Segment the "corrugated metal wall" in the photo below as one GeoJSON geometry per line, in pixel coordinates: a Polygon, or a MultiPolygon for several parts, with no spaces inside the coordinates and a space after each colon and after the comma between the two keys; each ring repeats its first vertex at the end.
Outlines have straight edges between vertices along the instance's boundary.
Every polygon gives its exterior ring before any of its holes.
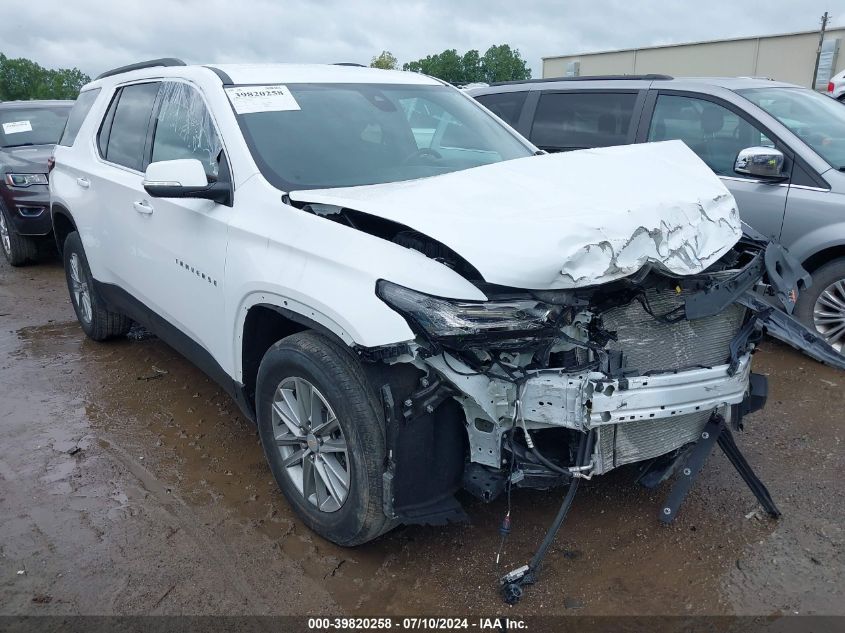
{"type": "MultiPolygon", "coordinates": [[[[580,64],[580,75],[664,73],[675,76],[764,76],[809,87],[812,79],[818,40],[818,31],[740,39],[726,40],[585,54],[550,57],[543,58],[543,77],[558,77],[567,75],[567,67],[572,61],[580,64]]],[[[826,39],[840,38],[845,45],[845,27],[827,30],[826,39]]],[[[845,69],[845,53],[840,53],[835,61],[835,72],[845,69]]]]}

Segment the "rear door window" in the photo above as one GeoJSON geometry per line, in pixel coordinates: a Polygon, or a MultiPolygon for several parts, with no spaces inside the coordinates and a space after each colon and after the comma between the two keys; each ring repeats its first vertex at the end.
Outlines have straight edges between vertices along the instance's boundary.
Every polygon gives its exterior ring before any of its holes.
{"type": "Polygon", "coordinates": [[[65,146],[72,146],[85,119],[100,92],[101,88],[96,88],[80,93],[70,112],[68,119],[61,137],[59,144],[65,146]]]}
{"type": "Polygon", "coordinates": [[[661,94],[657,100],[649,130],[648,141],[682,140],[718,175],[735,176],[734,166],[737,155],[742,149],[755,146],[775,147],[774,142],[760,130],[735,112],[708,100],[685,96],[661,94]]]}
{"type": "Polygon", "coordinates": [[[143,171],[145,160],[144,151],[152,111],[159,90],[160,82],[129,85],[122,88],[113,105],[113,119],[108,129],[105,125],[100,134],[101,150],[105,144],[104,158],[109,161],[139,171],[143,171]],[[103,143],[103,134],[107,134],[107,141],[103,143]]]}
{"type": "Polygon", "coordinates": [[[510,125],[515,128],[527,96],[528,92],[523,91],[521,92],[507,92],[495,94],[481,95],[476,98],[479,102],[510,125]]]}
{"type": "Polygon", "coordinates": [[[561,151],[627,144],[638,93],[582,92],[551,93],[547,92],[541,95],[536,112],[530,139],[537,146],[548,151],[561,151]]]}

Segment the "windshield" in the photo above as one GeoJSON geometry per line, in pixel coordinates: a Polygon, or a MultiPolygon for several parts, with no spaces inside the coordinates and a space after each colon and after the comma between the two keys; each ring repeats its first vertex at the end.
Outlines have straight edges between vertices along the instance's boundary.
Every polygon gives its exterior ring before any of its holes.
{"type": "Polygon", "coordinates": [[[811,90],[800,88],[776,88],[747,89],[736,92],[760,107],[778,120],[835,168],[842,169],[845,164],[845,106],[831,98],[811,90]]]}
{"type": "Polygon", "coordinates": [[[70,108],[69,106],[49,106],[26,108],[16,107],[4,109],[0,109],[0,147],[11,147],[27,145],[56,144],[63,130],[70,108]]]}
{"type": "Polygon", "coordinates": [[[469,99],[451,87],[438,86],[364,84],[302,84],[285,86],[294,100],[275,110],[250,112],[237,115],[242,131],[261,171],[273,185],[285,191],[300,189],[342,187],[416,179],[531,155],[532,150],[469,99]]]}

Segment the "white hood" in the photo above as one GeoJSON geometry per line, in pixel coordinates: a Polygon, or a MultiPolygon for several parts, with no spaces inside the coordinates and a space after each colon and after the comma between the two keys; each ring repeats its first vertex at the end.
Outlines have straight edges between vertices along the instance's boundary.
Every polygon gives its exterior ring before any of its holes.
{"type": "Polygon", "coordinates": [[[290,192],[291,200],[336,205],[401,223],[445,244],[473,265],[487,282],[526,289],[563,289],[604,283],[631,275],[648,263],[680,276],[699,273],[726,253],[742,235],[735,199],[706,165],[680,140],[528,157],[417,180],[366,186],[290,192]]]}

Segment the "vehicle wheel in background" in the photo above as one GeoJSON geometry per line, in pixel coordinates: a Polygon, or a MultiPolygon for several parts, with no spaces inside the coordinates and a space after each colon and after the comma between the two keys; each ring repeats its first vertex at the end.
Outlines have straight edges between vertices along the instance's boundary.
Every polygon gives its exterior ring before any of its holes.
{"type": "Polygon", "coordinates": [[[830,344],[841,353],[845,350],[845,259],[838,259],[824,265],[812,273],[812,287],[800,294],[795,310],[795,316],[808,327],[817,331],[830,344]]]}
{"type": "Polygon", "coordinates": [[[377,399],[359,362],[343,345],[315,332],[309,331],[295,334],[279,341],[268,350],[260,365],[257,381],[256,405],[259,433],[270,468],[284,495],[307,526],[325,538],[342,546],[353,546],[372,540],[395,526],[384,516],[382,478],[385,453],[383,426],[377,399]]]}
{"type": "Polygon", "coordinates": [[[96,341],[102,341],[127,334],[133,322],[124,315],[106,309],[94,291],[93,280],[79,234],[74,231],[67,236],[63,251],[64,266],[69,292],[74,309],[81,326],[87,336],[96,341]]]}
{"type": "Polygon", "coordinates": [[[4,205],[0,202],[0,249],[8,262],[13,266],[20,266],[36,259],[38,251],[36,242],[32,239],[28,237],[19,235],[13,230],[11,219],[4,205]]]}

